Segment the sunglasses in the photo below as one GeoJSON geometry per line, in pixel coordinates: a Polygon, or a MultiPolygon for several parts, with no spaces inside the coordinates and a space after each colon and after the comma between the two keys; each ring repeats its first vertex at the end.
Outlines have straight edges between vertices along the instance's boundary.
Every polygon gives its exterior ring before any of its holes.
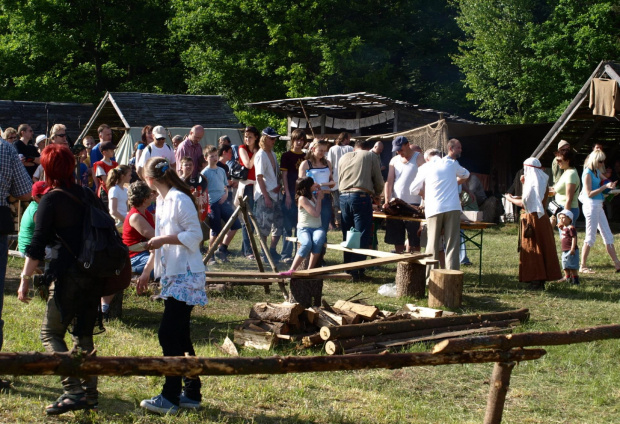
{"type": "Polygon", "coordinates": [[[157,140],[166,140],[166,138],[164,137],[160,137],[160,138],[155,139],[157,140]]]}
{"type": "Polygon", "coordinates": [[[8,140],[13,140],[18,138],[16,136],[13,136],[5,138],[8,140]]]}
{"type": "Polygon", "coordinates": [[[62,138],[66,137],[66,134],[56,134],[53,136],[58,137],[62,137],[62,138]]]}

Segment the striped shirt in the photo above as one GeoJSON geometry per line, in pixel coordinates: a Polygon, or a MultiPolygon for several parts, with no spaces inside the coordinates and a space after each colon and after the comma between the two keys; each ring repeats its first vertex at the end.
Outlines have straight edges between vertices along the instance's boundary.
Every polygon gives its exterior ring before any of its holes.
{"type": "Polygon", "coordinates": [[[18,156],[17,152],[11,144],[0,138],[0,206],[8,206],[7,198],[10,194],[15,197],[19,197],[31,192],[32,188],[32,181],[18,156]]]}

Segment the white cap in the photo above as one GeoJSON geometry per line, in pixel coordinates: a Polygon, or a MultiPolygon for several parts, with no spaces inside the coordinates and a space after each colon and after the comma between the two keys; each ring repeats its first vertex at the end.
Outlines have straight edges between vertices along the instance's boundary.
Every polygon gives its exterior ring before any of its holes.
{"type": "Polygon", "coordinates": [[[45,141],[47,137],[43,134],[42,134],[36,137],[36,144],[41,143],[39,142],[45,141]]]}

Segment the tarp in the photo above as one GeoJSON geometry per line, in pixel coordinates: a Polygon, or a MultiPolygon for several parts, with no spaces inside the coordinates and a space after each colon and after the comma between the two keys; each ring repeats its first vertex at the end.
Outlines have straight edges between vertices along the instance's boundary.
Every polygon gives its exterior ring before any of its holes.
{"type": "MultiPolygon", "coordinates": [[[[134,153],[134,146],[136,142],[141,140],[141,132],[142,128],[130,128],[125,134],[118,143],[115,153],[116,160],[120,164],[128,164],[134,153]]],[[[201,141],[201,146],[204,148],[209,145],[216,145],[220,136],[227,135],[230,139],[232,144],[239,145],[244,141],[240,130],[229,128],[204,128],[205,134],[201,141]]],[[[192,128],[186,128],[172,127],[168,129],[172,137],[176,135],[180,135],[185,138],[189,133],[192,128]]],[[[167,140],[167,143],[171,144],[171,140],[167,140]]]]}

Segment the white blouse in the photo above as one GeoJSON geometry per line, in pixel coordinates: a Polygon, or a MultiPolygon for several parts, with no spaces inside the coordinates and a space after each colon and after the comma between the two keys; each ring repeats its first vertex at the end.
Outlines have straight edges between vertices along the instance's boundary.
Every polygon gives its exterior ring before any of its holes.
{"type": "Polygon", "coordinates": [[[155,229],[155,236],[176,234],[182,245],[165,245],[155,251],[155,277],[162,277],[162,256],[165,263],[166,276],[186,274],[188,269],[195,273],[204,273],[205,269],[199,247],[203,237],[196,209],[192,199],[180,191],[173,187],[168,192],[165,198],[158,196],[157,201],[155,229]]]}

